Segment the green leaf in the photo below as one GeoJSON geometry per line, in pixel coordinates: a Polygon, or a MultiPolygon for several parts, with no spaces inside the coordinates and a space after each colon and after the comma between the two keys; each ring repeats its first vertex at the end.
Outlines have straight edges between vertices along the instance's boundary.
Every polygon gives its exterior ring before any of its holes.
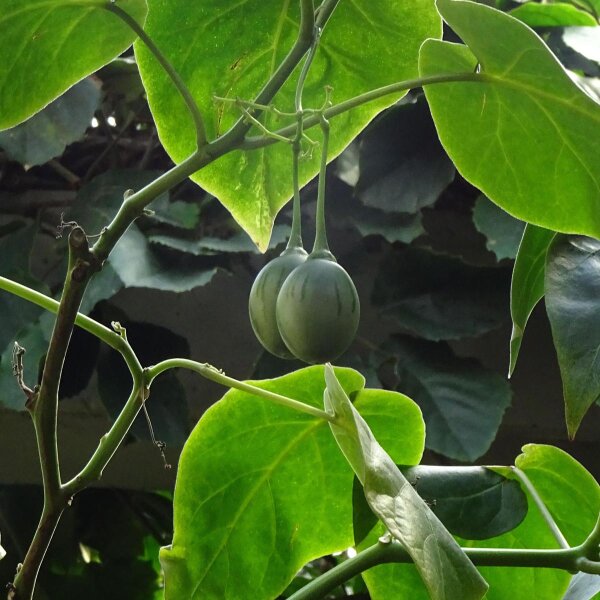
{"type": "Polygon", "coordinates": [[[450,25],[469,47],[433,40],[423,43],[420,60],[421,75],[449,74],[480,71],[477,82],[450,83],[426,86],[425,91],[441,141],[460,173],[506,211],[519,219],[558,231],[600,236],[600,137],[589,134],[600,127],[600,106],[576,85],[539,37],[525,25],[512,17],[482,4],[456,0],[437,0],[438,9],[450,25]]]}
{"type": "Polygon", "coordinates": [[[325,372],[327,387],[324,397],[325,408],[336,417],[330,427],[341,450],[362,483],[368,504],[394,537],[401,543],[411,556],[432,600],[479,600],[486,594],[487,584],[456,542],[376,440],[368,425],[351,403],[330,365],[326,365],[325,372]]]}
{"type": "Polygon", "coordinates": [[[473,267],[457,259],[433,254],[424,250],[410,247],[391,248],[382,261],[374,283],[372,298],[373,305],[379,308],[382,315],[393,318],[395,322],[410,331],[429,340],[456,339],[478,335],[494,329],[507,319],[508,270],[473,267]]]}
{"type": "MultiPolygon", "coordinates": [[[[20,0],[4,0],[0,17],[0,29],[3,33],[0,39],[0,54],[3,58],[0,67],[0,130],[13,127],[40,110],[78,81],[92,73],[124,51],[136,38],[135,33],[115,16],[104,9],[104,4],[95,0],[29,0],[25,3],[20,0]]],[[[146,13],[145,0],[120,0],[119,6],[130,14],[139,22],[143,23],[146,13]]]]}
{"type": "MultiPolygon", "coordinates": [[[[184,598],[214,600],[245,598],[270,600],[283,591],[303,564],[317,557],[349,547],[352,543],[352,472],[336,448],[327,423],[243,392],[231,390],[205,413],[186,443],[180,461],[174,501],[175,532],[172,546],[161,550],[161,561],[165,570],[167,600],[184,598]]],[[[347,369],[336,369],[346,392],[355,394],[356,406],[386,443],[387,449],[397,462],[419,463],[423,448],[423,424],[419,409],[413,402],[401,395],[377,390],[361,390],[365,380],[357,372],[347,369]]],[[[273,380],[254,382],[257,386],[321,407],[325,384],[322,366],[316,365],[273,380]]]]}
{"type": "Polygon", "coordinates": [[[10,158],[28,166],[43,164],[52,158],[62,154],[66,146],[80,139],[88,127],[100,101],[100,90],[97,82],[89,78],[74,86],[26,122],[6,131],[0,132],[0,145],[10,158]]]}
{"type": "MultiPolygon", "coordinates": [[[[448,530],[454,535],[472,539],[484,539],[494,537],[512,530],[522,522],[527,513],[527,499],[518,482],[507,478],[485,467],[442,467],[422,465],[414,467],[400,467],[403,474],[448,530]]],[[[355,544],[359,545],[372,530],[377,520],[369,508],[358,480],[356,480],[353,492],[353,519],[355,544]]]]}
{"type": "Polygon", "coordinates": [[[517,457],[515,465],[526,473],[548,509],[571,546],[583,543],[594,527],[600,513],[600,487],[592,475],[577,461],[563,450],[549,445],[529,444],[523,447],[522,454],[517,457]]]}
{"type": "Polygon", "coordinates": [[[510,11],[511,15],[531,27],[554,27],[577,26],[594,26],[598,24],[592,15],[579,9],[572,5],[561,2],[557,2],[550,4],[541,4],[537,2],[528,2],[510,11]]]}
{"type": "MultiPolygon", "coordinates": [[[[213,95],[251,100],[256,96],[293,44],[298,32],[299,2],[277,0],[251,0],[226,6],[218,0],[191,3],[186,0],[174,0],[168,3],[151,0],[146,30],[180,73],[202,110],[209,138],[220,136],[241,116],[237,106],[213,101],[213,95]]],[[[333,100],[337,103],[379,86],[415,76],[419,46],[427,37],[440,37],[440,20],[431,0],[414,0],[410,3],[382,0],[375,5],[367,0],[339,4],[326,27],[306,83],[303,103],[305,107],[320,107],[324,99],[324,85],[334,86],[333,100]]],[[[288,145],[277,144],[255,151],[230,153],[191,177],[222,202],[262,251],[266,248],[275,214],[292,196],[291,157],[288,145]]],[[[195,147],[194,128],[186,108],[155,60],[141,44],[136,44],[136,54],[150,105],[162,143],[175,162],[180,162],[191,154],[195,147]]],[[[397,101],[401,94],[371,102],[333,120],[329,147],[330,159],[338,155],[378,112],[397,101]]],[[[292,110],[297,71],[273,101],[281,110],[292,110]]],[[[300,184],[305,184],[318,172],[319,153],[315,152],[312,159],[301,162],[300,184]]],[[[267,127],[275,129],[286,123],[269,114],[262,120],[267,127]]]]}
{"type": "Polygon", "coordinates": [[[522,237],[525,224],[509,215],[482,195],[477,199],[473,212],[473,220],[477,230],[485,236],[487,249],[494,253],[498,261],[507,258],[515,258],[522,237]]]}
{"type": "Polygon", "coordinates": [[[403,470],[404,475],[423,499],[431,505],[433,511],[448,530],[455,535],[473,540],[491,538],[512,530],[522,522],[527,513],[527,498],[516,481],[510,480],[484,467],[451,467],[417,466],[403,470]]]}
{"type": "Polygon", "coordinates": [[[600,576],[581,572],[574,575],[562,600],[593,600],[600,591],[600,576]]]}
{"type": "Polygon", "coordinates": [[[562,378],[566,421],[569,436],[573,438],[587,410],[600,396],[600,383],[596,375],[598,354],[600,346],[600,319],[598,315],[598,299],[600,292],[600,241],[582,236],[556,236],[548,251],[545,279],[545,301],[562,378]]]}
{"type": "Polygon", "coordinates": [[[394,373],[398,377],[397,390],[408,395],[416,401],[423,411],[427,429],[426,447],[451,458],[465,462],[473,462],[488,450],[495,436],[504,414],[511,401],[511,390],[504,378],[486,369],[475,359],[457,357],[446,344],[438,344],[395,335],[384,347],[386,352],[391,352],[395,360],[394,373]]]}
{"type": "Polygon", "coordinates": [[[361,139],[359,163],[360,175],[355,192],[365,205],[388,212],[417,213],[421,208],[434,204],[444,189],[454,180],[455,169],[438,140],[428,107],[424,101],[394,107],[388,111],[372,124],[361,139]]]}
{"type": "Polygon", "coordinates": [[[514,371],[527,322],[534,308],[544,295],[544,280],[546,268],[546,256],[550,245],[556,234],[555,232],[528,224],[525,229],[517,254],[512,276],[510,301],[511,307],[511,314],[513,325],[510,346],[509,378],[514,371]]]}

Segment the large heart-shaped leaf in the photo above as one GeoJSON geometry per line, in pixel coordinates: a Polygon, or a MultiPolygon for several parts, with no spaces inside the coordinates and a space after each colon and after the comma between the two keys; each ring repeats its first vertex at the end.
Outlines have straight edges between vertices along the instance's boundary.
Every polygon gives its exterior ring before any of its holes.
{"type": "MultiPolygon", "coordinates": [[[[193,599],[224,600],[247,598],[270,600],[282,592],[302,565],[316,557],[349,547],[352,543],[352,472],[337,449],[326,422],[240,391],[230,391],[204,414],[185,445],[180,461],[174,501],[175,532],[172,546],[161,551],[161,560],[165,570],[167,600],[193,599]]],[[[360,374],[349,369],[335,369],[346,392],[354,394],[355,403],[396,461],[417,464],[423,451],[424,427],[419,409],[411,400],[399,394],[377,390],[363,390],[364,380],[360,374]]],[[[321,407],[325,386],[323,366],[315,366],[272,380],[254,382],[258,386],[321,407]]]]}
{"type": "Polygon", "coordinates": [[[399,325],[413,333],[430,340],[444,340],[475,336],[498,327],[508,316],[507,304],[509,271],[492,268],[483,268],[471,266],[453,257],[441,256],[425,250],[411,247],[393,247],[382,261],[373,287],[372,302],[386,316],[392,317],[399,325]]]}
{"type": "Polygon", "coordinates": [[[587,410],[600,396],[600,384],[597,375],[600,340],[600,318],[598,312],[598,300],[600,292],[600,241],[582,236],[557,236],[548,251],[545,280],[546,295],[545,301],[562,378],[567,429],[570,437],[574,436],[587,410]]]}
{"type": "MultiPolygon", "coordinates": [[[[0,63],[0,129],[13,127],[41,109],[82,78],[93,72],[120,54],[136,39],[136,35],[128,26],[106,10],[103,3],[96,0],[73,0],[66,2],[62,0],[4,0],[0,17],[0,55],[3,59],[0,63]]],[[[146,14],[146,0],[119,0],[119,6],[139,22],[143,22],[146,14]]]]}
{"type": "MultiPolygon", "coordinates": [[[[287,0],[250,0],[229,4],[216,0],[191,3],[187,0],[151,1],[146,29],[186,82],[203,113],[209,138],[223,134],[240,115],[238,107],[213,101],[213,95],[251,100],[256,96],[291,47],[298,32],[299,2],[287,0]]],[[[423,39],[440,36],[440,20],[431,0],[414,0],[410,2],[354,0],[340,3],[325,29],[305,87],[304,107],[320,107],[323,103],[325,85],[333,86],[333,100],[337,103],[373,88],[416,76],[418,51],[423,39]]],[[[262,250],[266,248],[275,215],[292,194],[291,155],[289,147],[280,144],[255,151],[229,154],[191,177],[220,200],[262,250]]],[[[161,141],[172,158],[179,163],[195,149],[195,136],[192,122],[181,99],[146,48],[137,43],[136,54],[161,141]]],[[[333,120],[329,147],[330,159],[338,155],[378,112],[398,99],[400,93],[360,107],[333,120]]],[[[293,110],[294,76],[275,98],[275,105],[282,110],[293,110]]],[[[318,169],[319,152],[309,160],[302,161],[300,179],[302,185],[315,175],[318,169]]],[[[276,128],[282,123],[269,114],[263,119],[266,126],[276,128]]]]}
{"type": "Polygon", "coordinates": [[[361,138],[359,161],[360,175],[356,187],[356,193],[364,204],[387,212],[416,213],[422,208],[434,204],[442,191],[454,180],[455,168],[440,145],[426,102],[422,99],[415,103],[411,103],[391,109],[374,123],[361,138]]]}
{"type": "Polygon", "coordinates": [[[473,462],[487,451],[495,437],[504,413],[511,401],[511,391],[506,381],[499,375],[486,369],[476,359],[457,357],[446,344],[437,344],[395,335],[385,346],[385,350],[390,352],[395,360],[394,371],[398,378],[396,389],[411,396],[422,408],[427,427],[426,446],[435,451],[463,462],[473,462]]]}
{"type": "Polygon", "coordinates": [[[368,425],[352,404],[330,366],[326,365],[327,388],[324,397],[325,407],[336,416],[330,427],[341,450],[363,485],[366,499],[372,510],[410,555],[427,589],[432,600],[480,600],[485,595],[487,584],[450,534],[376,440],[368,425]]]}
{"type": "Polygon", "coordinates": [[[550,245],[556,234],[555,232],[529,224],[525,228],[519,247],[512,275],[510,299],[511,315],[513,324],[510,345],[510,355],[509,378],[514,371],[527,322],[534,308],[544,295],[544,279],[546,267],[546,256],[550,245]]]}
{"type": "Polygon", "coordinates": [[[577,86],[538,36],[517,19],[482,4],[457,0],[437,0],[438,10],[469,47],[433,40],[428,41],[422,46],[420,66],[422,76],[479,71],[475,82],[452,83],[426,86],[425,91],[441,141],[462,175],[508,212],[521,219],[553,230],[600,236],[600,135],[589,135],[600,127],[600,106],[577,86]]]}

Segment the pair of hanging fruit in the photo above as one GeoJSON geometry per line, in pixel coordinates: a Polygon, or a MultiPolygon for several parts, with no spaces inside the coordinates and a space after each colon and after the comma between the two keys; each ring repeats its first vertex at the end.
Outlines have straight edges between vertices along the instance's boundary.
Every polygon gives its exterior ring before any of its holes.
{"type": "Polygon", "coordinates": [[[288,244],[283,253],[265,266],[256,277],[250,293],[249,302],[250,319],[257,338],[268,351],[283,358],[297,358],[312,364],[332,361],[346,350],[354,338],[359,322],[360,308],[358,295],[352,280],[346,271],[338,264],[327,243],[324,205],[325,187],[325,173],[329,127],[327,121],[322,117],[323,143],[317,202],[317,226],[314,246],[310,255],[303,249],[300,231],[300,204],[298,184],[298,147],[294,153],[294,205],[292,229],[288,244]]]}

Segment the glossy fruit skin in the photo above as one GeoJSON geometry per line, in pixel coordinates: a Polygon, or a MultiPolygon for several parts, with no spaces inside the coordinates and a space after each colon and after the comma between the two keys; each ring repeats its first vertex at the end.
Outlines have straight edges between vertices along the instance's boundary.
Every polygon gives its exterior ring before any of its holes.
{"type": "Polygon", "coordinates": [[[334,360],[347,349],[354,337],[358,326],[360,314],[360,305],[357,291],[348,273],[338,264],[330,253],[321,251],[317,254],[311,254],[305,262],[294,270],[285,281],[277,298],[276,313],[278,328],[285,344],[296,357],[308,363],[315,364],[334,360]]]}
{"type": "Polygon", "coordinates": [[[273,354],[282,358],[290,359],[294,357],[285,344],[278,330],[276,319],[276,301],[281,288],[288,275],[297,267],[305,262],[308,255],[302,248],[288,248],[278,257],[269,262],[258,274],[252,286],[249,297],[249,311],[250,319],[255,335],[265,349],[273,354]]]}

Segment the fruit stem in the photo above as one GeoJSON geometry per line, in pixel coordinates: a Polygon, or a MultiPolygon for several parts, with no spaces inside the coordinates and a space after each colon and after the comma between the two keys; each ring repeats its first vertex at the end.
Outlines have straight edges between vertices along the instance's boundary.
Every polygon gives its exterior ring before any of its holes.
{"type": "Polygon", "coordinates": [[[319,42],[321,29],[316,25],[312,44],[304,63],[298,79],[295,95],[295,107],[297,122],[296,134],[292,144],[293,195],[293,210],[291,234],[286,249],[298,248],[302,248],[303,244],[301,230],[301,206],[299,184],[299,162],[302,148],[301,143],[303,136],[303,120],[304,116],[302,106],[302,95],[307,75],[319,42]]]}
{"type": "Polygon", "coordinates": [[[320,124],[323,136],[322,147],[321,161],[318,184],[317,206],[316,217],[316,235],[312,253],[323,251],[329,251],[326,229],[325,214],[325,198],[326,176],[326,171],[330,128],[329,122],[322,112],[320,118],[320,124]]]}

